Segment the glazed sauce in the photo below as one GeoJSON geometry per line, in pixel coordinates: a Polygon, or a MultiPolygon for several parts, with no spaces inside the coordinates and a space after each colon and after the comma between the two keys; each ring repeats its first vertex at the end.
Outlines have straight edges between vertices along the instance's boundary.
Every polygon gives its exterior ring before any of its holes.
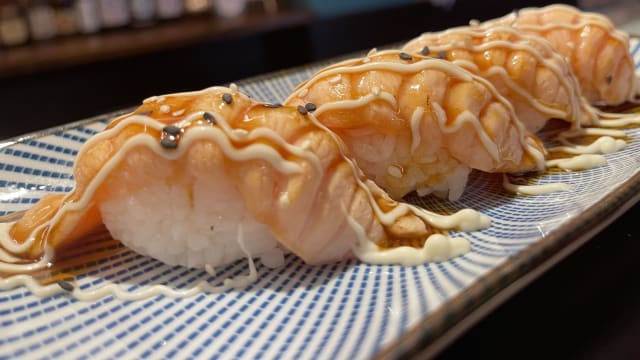
{"type": "MultiPolygon", "coordinates": [[[[36,294],[70,293],[79,300],[93,300],[102,296],[111,295],[130,300],[141,299],[160,294],[171,296],[190,296],[203,291],[218,292],[255,281],[257,275],[250,255],[246,252],[250,270],[248,275],[226,280],[222,287],[214,287],[202,282],[187,290],[174,290],[162,285],[154,285],[135,293],[129,293],[116,284],[110,284],[91,290],[81,290],[74,286],[72,278],[80,274],[75,269],[77,265],[103,259],[106,251],[123,251],[123,247],[114,241],[102,252],[81,254],[64,250],[85,242],[91,230],[102,229],[100,216],[93,202],[107,176],[118,167],[130,150],[139,147],[148,148],[169,161],[179,160],[195,141],[213,141],[230,160],[240,161],[258,159],[267,163],[285,176],[302,173],[300,158],[315,168],[321,177],[324,169],[317,155],[307,150],[306,145],[295,146],[285,140],[297,137],[300,132],[322,126],[310,112],[303,121],[302,110],[289,107],[270,110],[289,121],[297,121],[303,125],[290,131],[282,130],[285,138],[264,125],[266,120],[258,113],[254,114],[253,109],[264,110],[265,106],[236,97],[215,103],[219,110],[224,109],[230,118],[223,117],[219,112],[200,111],[196,101],[178,103],[173,101],[173,95],[145,100],[145,105],[152,103],[156,106],[144,106],[132,113],[115,120],[107,129],[91,138],[80,150],[76,164],[83,164],[89,158],[93,162],[88,166],[73,169],[78,186],[68,195],[56,195],[38,204],[24,215],[33,220],[4,223],[0,230],[0,241],[4,258],[0,263],[0,272],[7,274],[18,274],[0,281],[0,288],[5,289],[25,285],[36,294]],[[235,101],[247,102],[233,108],[235,101]],[[173,144],[162,144],[168,138],[173,144]],[[159,120],[154,118],[159,111],[159,120]]],[[[371,187],[358,169],[340,147],[340,161],[348,162],[358,187],[364,191],[377,221],[388,228],[389,241],[381,245],[395,245],[401,248],[424,245],[423,239],[433,235],[431,227],[473,229],[490,225],[488,218],[471,210],[449,216],[441,216],[413,206],[391,200],[378,187],[371,187]],[[424,222],[424,228],[415,233],[397,237],[392,226],[405,215],[424,222]],[[481,219],[480,223],[469,224],[470,219],[481,219]]],[[[376,241],[365,236],[360,243],[368,242],[370,250],[376,248],[382,251],[376,241]]],[[[192,93],[182,93],[180,98],[189,97],[192,93]]],[[[236,239],[244,250],[243,239],[236,239]]],[[[439,234],[440,243],[447,236],[439,234]]],[[[442,254],[433,257],[440,259],[442,254]]]]}

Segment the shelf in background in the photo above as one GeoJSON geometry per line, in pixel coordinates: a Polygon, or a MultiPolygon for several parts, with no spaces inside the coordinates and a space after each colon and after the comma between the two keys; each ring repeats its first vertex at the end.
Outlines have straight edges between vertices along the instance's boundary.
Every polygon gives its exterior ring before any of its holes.
{"type": "Polygon", "coordinates": [[[174,49],[208,41],[213,41],[234,36],[250,35],[289,27],[306,25],[312,21],[313,15],[309,10],[296,9],[294,10],[281,10],[273,14],[258,12],[248,13],[235,18],[228,19],[207,15],[188,17],[155,25],[145,28],[125,28],[89,35],[80,35],[58,38],[50,41],[34,42],[22,46],[0,50],[0,78],[34,73],[77,65],[128,57],[156,52],[161,50],[174,49]]]}

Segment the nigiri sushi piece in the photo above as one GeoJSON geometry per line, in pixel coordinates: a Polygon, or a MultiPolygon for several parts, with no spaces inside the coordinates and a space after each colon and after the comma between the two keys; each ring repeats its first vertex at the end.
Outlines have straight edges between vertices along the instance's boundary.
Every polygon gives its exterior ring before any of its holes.
{"type": "Polygon", "coordinates": [[[555,51],[549,42],[538,36],[529,34],[507,26],[497,26],[486,29],[475,27],[458,27],[435,33],[425,33],[407,43],[402,50],[411,54],[420,54],[444,58],[490,81],[500,93],[512,103],[518,117],[530,131],[535,132],[543,127],[549,119],[554,118],[566,120],[575,128],[585,125],[592,125],[595,121],[591,111],[582,111],[585,105],[578,82],[565,58],[555,51]]]}
{"type": "Polygon", "coordinates": [[[483,28],[490,28],[498,24],[511,26],[523,31],[540,36],[549,41],[556,50],[567,59],[579,81],[583,95],[592,103],[611,105],[617,105],[634,99],[637,81],[634,72],[634,62],[629,51],[629,35],[617,29],[608,18],[600,14],[581,11],[574,7],[558,4],[539,8],[528,8],[519,10],[500,18],[479,24],[483,28]]]}
{"type": "Polygon", "coordinates": [[[489,172],[524,172],[544,169],[545,151],[538,138],[532,135],[518,119],[511,104],[486,80],[448,61],[408,54],[404,52],[390,50],[381,52],[373,51],[364,58],[347,60],[321,70],[297,87],[285,103],[305,107],[315,115],[317,119],[343,139],[365,174],[397,199],[415,190],[420,196],[432,193],[454,200],[462,195],[471,168],[489,172]]]}
{"type": "MultiPolygon", "coordinates": [[[[0,273],[17,273],[45,267],[57,253],[80,242],[89,234],[106,228],[115,238],[134,250],[167,263],[194,267],[221,266],[242,258],[261,258],[265,264],[280,265],[283,250],[292,252],[311,265],[332,262],[355,256],[378,262],[372,252],[399,247],[426,247],[427,238],[437,235],[435,242],[442,245],[443,235],[436,234],[432,223],[439,218],[424,210],[395,201],[364,176],[347,155],[340,140],[295,107],[279,107],[258,103],[233,88],[214,87],[198,92],[169,95],[147,99],[138,109],[111,122],[105,130],[88,140],[80,150],[74,167],[75,187],[71,193],[46,196],[15,222],[0,224],[0,273]]],[[[411,261],[442,260],[469,250],[468,242],[452,240],[451,245],[411,261]]],[[[407,259],[389,260],[402,263],[407,259]]]]}

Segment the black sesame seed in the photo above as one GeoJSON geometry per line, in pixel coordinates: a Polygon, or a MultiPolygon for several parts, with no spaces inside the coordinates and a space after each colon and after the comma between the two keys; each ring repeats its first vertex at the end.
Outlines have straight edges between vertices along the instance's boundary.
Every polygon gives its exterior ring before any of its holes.
{"type": "Polygon", "coordinates": [[[408,54],[404,52],[401,52],[399,55],[400,59],[407,61],[413,60],[412,59],[411,55],[408,54]]]}
{"type": "Polygon", "coordinates": [[[613,76],[612,75],[608,75],[607,77],[606,75],[606,80],[607,84],[611,84],[613,80],[613,76]]]}
{"type": "Polygon", "coordinates": [[[213,115],[214,114],[212,114],[208,112],[204,112],[203,115],[204,119],[209,122],[213,124],[213,125],[217,124],[217,121],[213,115]]]}
{"type": "Polygon", "coordinates": [[[300,105],[298,107],[297,105],[297,110],[300,114],[305,115],[307,114],[307,110],[304,106],[300,105]]]}
{"type": "Polygon", "coordinates": [[[263,106],[269,108],[278,108],[283,106],[282,104],[278,103],[264,103],[263,106]]]}
{"type": "Polygon", "coordinates": [[[57,281],[57,285],[62,289],[68,292],[72,292],[74,289],[74,285],[67,281],[61,280],[59,281],[57,281]]]}
{"type": "Polygon", "coordinates": [[[177,148],[177,145],[176,140],[170,137],[165,137],[167,138],[162,139],[160,144],[165,148],[172,149],[177,148]]]}
{"type": "Polygon", "coordinates": [[[438,54],[438,58],[443,59],[447,59],[447,56],[445,51],[440,51],[438,54]]]}
{"type": "Polygon", "coordinates": [[[305,108],[308,112],[312,112],[316,110],[316,108],[317,108],[315,104],[311,103],[307,103],[305,106],[305,108]]]}
{"type": "Polygon", "coordinates": [[[231,104],[233,100],[232,95],[228,93],[226,93],[222,95],[222,100],[227,104],[231,104]]]}
{"type": "Polygon", "coordinates": [[[179,135],[182,129],[174,125],[169,125],[164,127],[163,128],[163,132],[170,135],[175,136],[179,135]]]}
{"type": "Polygon", "coordinates": [[[425,56],[428,56],[430,52],[430,50],[428,46],[426,46],[421,50],[421,54],[425,56]]]}
{"type": "Polygon", "coordinates": [[[145,115],[143,116],[149,115],[153,113],[153,110],[145,110],[147,111],[143,111],[136,114],[139,115],[145,115]]]}

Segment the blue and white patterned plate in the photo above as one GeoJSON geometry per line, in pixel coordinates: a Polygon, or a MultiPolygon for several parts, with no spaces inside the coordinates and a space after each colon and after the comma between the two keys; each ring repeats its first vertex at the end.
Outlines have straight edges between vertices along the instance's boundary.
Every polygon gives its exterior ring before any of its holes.
{"type": "MultiPolygon", "coordinates": [[[[547,174],[534,182],[564,182],[574,185],[573,191],[537,196],[511,196],[502,189],[499,176],[475,173],[461,201],[448,202],[430,198],[412,200],[438,212],[470,207],[493,217],[492,227],[482,231],[458,234],[471,240],[472,252],[453,260],[410,267],[367,265],[354,260],[326,266],[308,266],[292,255],[287,256],[285,268],[274,270],[258,265],[259,281],[243,289],[179,299],[160,296],[137,302],[121,301],[111,296],[94,302],[81,302],[62,294],[46,298],[35,297],[24,287],[0,293],[0,358],[169,358],[178,357],[350,359],[400,355],[419,346],[434,346],[484,304],[513,291],[515,284],[589,238],[588,229],[599,228],[620,210],[636,202],[640,197],[640,128],[625,130],[631,139],[627,149],[607,156],[608,164],[588,171],[547,174]]],[[[109,114],[0,144],[0,215],[24,210],[48,192],[66,192],[72,188],[72,166],[77,151],[86,139],[101,130],[114,114],[109,114]]],[[[226,268],[214,279],[204,271],[169,266],[137,254],[108,238],[95,238],[76,250],[79,261],[70,260],[64,271],[74,274],[81,289],[117,283],[132,292],[160,282],[175,288],[187,288],[203,278],[211,281],[246,272],[246,263],[241,261],[226,268]]],[[[291,89],[323,64],[267,75],[240,83],[241,89],[258,99],[274,102],[284,99],[291,89]]],[[[640,43],[633,42],[632,51],[640,68],[640,43]]]]}

